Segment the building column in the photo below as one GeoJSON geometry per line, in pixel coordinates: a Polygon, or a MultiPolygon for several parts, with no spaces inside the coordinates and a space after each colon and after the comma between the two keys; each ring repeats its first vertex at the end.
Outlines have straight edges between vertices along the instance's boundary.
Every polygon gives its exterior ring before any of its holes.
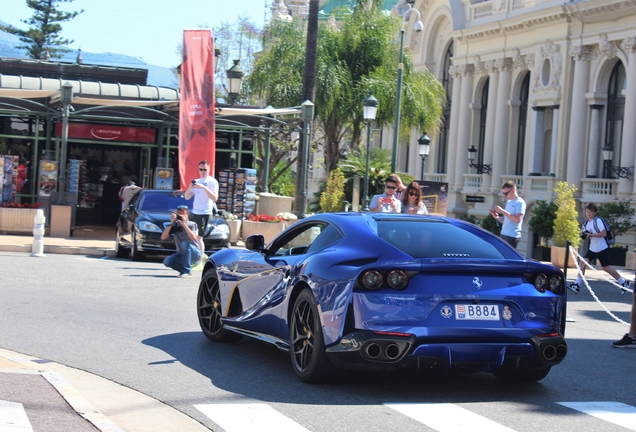
{"type": "Polygon", "coordinates": [[[550,165],[549,172],[551,176],[556,176],[556,150],[557,152],[559,118],[559,105],[554,105],[553,108],[552,138],[551,144],[550,161],[550,165]]]}
{"type": "Polygon", "coordinates": [[[587,154],[588,154],[586,177],[603,177],[598,173],[601,138],[601,122],[600,111],[603,107],[603,105],[594,104],[590,106],[591,109],[590,128],[588,150],[587,154]]]}
{"type": "Polygon", "coordinates": [[[455,145],[457,152],[455,155],[455,175],[452,181],[457,190],[462,190],[464,181],[463,174],[467,171],[468,161],[467,149],[470,143],[471,127],[471,103],[473,91],[474,65],[470,64],[458,66],[458,72],[462,75],[461,86],[461,97],[460,104],[456,126],[458,130],[455,145]]]}
{"type": "MultiPolygon", "coordinates": [[[[489,76],[488,110],[487,108],[485,131],[483,155],[483,164],[492,164],[494,155],[494,141],[497,116],[497,100],[499,81],[499,73],[494,60],[490,60],[485,63],[485,68],[489,76]]],[[[500,185],[490,185],[497,188],[496,190],[498,193],[500,185]]]]}
{"type": "MultiPolygon", "coordinates": [[[[620,164],[624,167],[636,166],[634,146],[636,142],[636,109],[636,37],[631,37],[624,40],[622,44],[624,50],[628,57],[628,63],[626,71],[626,79],[627,83],[624,116],[623,130],[621,148],[621,157],[620,164]]],[[[632,193],[636,193],[636,182],[631,182],[626,179],[621,179],[619,186],[619,194],[626,198],[632,193]]]]}
{"type": "Polygon", "coordinates": [[[568,184],[573,184],[577,189],[581,190],[581,180],[583,167],[584,143],[586,129],[587,102],[586,104],[585,95],[588,87],[590,62],[592,55],[592,47],[580,45],[571,48],[570,54],[575,60],[574,74],[572,90],[572,97],[570,122],[566,161],[564,165],[566,168],[566,180],[568,184]]]}
{"type": "Polygon", "coordinates": [[[492,191],[498,191],[502,183],[501,177],[505,170],[506,158],[508,151],[508,147],[510,108],[507,102],[511,99],[510,94],[512,63],[511,58],[502,58],[495,61],[495,66],[499,72],[499,76],[497,92],[496,119],[493,150],[491,185],[492,191]]]}
{"type": "Polygon", "coordinates": [[[459,116],[462,78],[456,66],[449,66],[449,74],[453,77],[452,96],[452,104],[451,109],[449,134],[447,147],[446,171],[447,175],[446,180],[449,184],[449,188],[454,184],[455,170],[455,161],[458,147],[457,142],[457,135],[459,116]]]}
{"type": "Polygon", "coordinates": [[[544,142],[545,116],[545,107],[534,106],[532,109],[534,113],[534,125],[532,147],[531,155],[532,159],[531,164],[531,170],[530,175],[540,175],[542,168],[544,142]]]}

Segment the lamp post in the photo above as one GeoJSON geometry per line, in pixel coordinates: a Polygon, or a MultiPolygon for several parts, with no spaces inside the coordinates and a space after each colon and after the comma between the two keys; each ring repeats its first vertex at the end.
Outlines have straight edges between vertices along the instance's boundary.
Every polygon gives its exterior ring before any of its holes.
{"type": "Polygon", "coordinates": [[[479,174],[490,174],[493,167],[489,164],[476,164],[474,163],[477,151],[473,144],[468,150],[468,155],[469,167],[475,168],[479,174]]]}
{"type": "MultiPolygon", "coordinates": [[[[265,143],[265,158],[263,166],[263,182],[262,189],[264,193],[269,193],[269,185],[268,187],[269,179],[269,165],[270,161],[271,141],[271,124],[268,120],[264,120],[265,136],[266,136],[265,143]]],[[[264,109],[268,110],[273,108],[270,104],[264,109]]],[[[271,118],[271,115],[266,115],[267,118],[271,118]]]]}
{"type": "Polygon", "coordinates": [[[68,121],[70,109],[70,105],[73,99],[73,85],[67,81],[61,87],[61,99],[63,110],[62,139],[61,143],[59,169],[60,174],[59,179],[57,200],[57,204],[61,205],[65,204],[66,182],[66,164],[68,135],[68,121]]]}
{"type": "Polygon", "coordinates": [[[369,189],[369,176],[370,154],[371,128],[371,124],[374,119],[375,120],[378,104],[377,100],[370,92],[368,97],[363,100],[363,116],[367,124],[367,136],[366,159],[366,163],[364,184],[364,188],[363,211],[369,211],[369,197],[368,193],[369,189]]]}
{"type": "Polygon", "coordinates": [[[309,145],[311,129],[311,122],[314,116],[314,105],[311,101],[307,100],[301,104],[301,115],[304,121],[303,142],[303,146],[302,157],[303,157],[301,174],[301,182],[302,192],[300,202],[299,214],[300,218],[306,217],[307,209],[307,175],[309,155],[309,145]]]}
{"type": "Polygon", "coordinates": [[[214,73],[218,73],[220,67],[220,63],[222,51],[221,50],[216,43],[216,37],[213,44],[214,52],[214,73]]]}
{"type": "Polygon", "coordinates": [[[613,147],[607,145],[601,150],[603,151],[604,167],[604,178],[612,178],[611,175],[612,172],[616,174],[618,178],[624,178],[629,180],[633,180],[634,170],[634,166],[629,167],[615,166],[612,165],[613,155],[613,147]]]}
{"type": "Polygon", "coordinates": [[[239,64],[240,60],[233,60],[234,64],[231,68],[226,71],[227,80],[229,89],[228,90],[228,96],[230,100],[230,105],[233,105],[236,100],[238,99],[240,92],[244,75],[243,71],[239,64]]]}
{"type": "Polygon", "coordinates": [[[430,139],[425,132],[418,140],[419,148],[419,154],[421,158],[421,179],[424,180],[425,164],[427,158],[429,154],[430,148],[430,139]]]}
{"type": "Polygon", "coordinates": [[[411,12],[415,12],[418,16],[418,20],[414,25],[413,29],[417,32],[423,31],[423,24],[421,21],[421,15],[419,11],[408,4],[408,7],[404,7],[405,12],[402,16],[402,24],[400,36],[400,41],[399,60],[397,74],[397,86],[395,110],[393,142],[391,165],[391,172],[396,172],[397,160],[397,151],[398,147],[400,123],[401,109],[402,80],[403,70],[403,55],[404,45],[405,23],[411,12]]]}

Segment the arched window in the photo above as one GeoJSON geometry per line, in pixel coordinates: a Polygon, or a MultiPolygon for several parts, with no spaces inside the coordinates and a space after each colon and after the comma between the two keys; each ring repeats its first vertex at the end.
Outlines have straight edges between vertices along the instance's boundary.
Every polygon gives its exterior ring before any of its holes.
{"type": "Polygon", "coordinates": [[[493,143],[485,143],[486,124],[486,120],[488,108],[489,79],[489,78],[487,78],[485,82],[484,86],[482,90],[480,116],[478,142],[477,164],[484,164],[484,151],[486,145],[492,145],[493,143]]]}
{"type": "MultiPolygon", "coordinates": [[[[622,92],[625,88],[626,84],[626,73],[623,64],[619,60],[613,69],[610,78],[608,92],[606,130],[605,145],[613,148],[613,158],[612,165],[620,165],[620,160],[625,99],[622,92]]],[[[605,176],[611,178],[611,172],[606,172],[605,176]]]]}
{"type": "Polygon", "coordinates": [[[438,144],[436,173],[446,173],[447,169],[448,145],[451,110],[452,102],[451,98],[452,94],[453,78],[449,73],[449,69],[452,64],[453,48],[453,42],[451,41],[444,57],[442,69],[442,84],[445,90],[446,96],[446,104],[443,113],[443,121],[440,132],[438,144]]]}
{"type": "Polygon", "coordinates": [[[519,98],[520,98],[519,115],[517,133],[517,145],[515,163],[515,175],[523,175],[524,154],[526,130],[527,125],[528,103],[529,95],[530,73],[528,72],[524,78],[521,86],[519,98]]]}

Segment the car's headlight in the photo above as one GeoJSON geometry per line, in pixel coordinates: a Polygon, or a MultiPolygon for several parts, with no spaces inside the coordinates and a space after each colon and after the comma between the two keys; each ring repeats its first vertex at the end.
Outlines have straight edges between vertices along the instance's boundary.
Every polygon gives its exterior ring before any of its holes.
{"type": "Polygon", "coordinates": [[[161,233],[162,229],[160,228],[155,224],[148,221],[142,221],[138,223],[138,225],[140,230],[150,232],[156,232],[161,233]]]}
{"type": "Polygon", "coordinates": [[[220,224],[222,225],[215,226],[211,225],[212,230],[209,234],[216,234],[229,235],[230,231],[229,226],[225,224],[220,224]]]}

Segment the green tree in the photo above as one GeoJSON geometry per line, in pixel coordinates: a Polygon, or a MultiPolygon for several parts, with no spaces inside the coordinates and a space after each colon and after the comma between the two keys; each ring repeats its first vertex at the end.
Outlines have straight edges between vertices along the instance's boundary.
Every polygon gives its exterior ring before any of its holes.
{"type": "Polygon", "coordinates": [[[75,0],[26,0],[27,6],[34,11],[33,16],[26,20],[20,20],[29,26],[29,30],[24,30],[11,26],[0,26],[0,29],[19,36],[24,45],[17,46],[17,48],[27,50],[29,57],[36,59],[45,59],[47,54],[52,58],[60,58],[63,53],[72,51],[64,47],[74,42],[70,40],[61,37],[62,27],[60,23],[68,21],[74,18],[84,11],[66,12],[59,10],[60,3],[70,3],[75,0]]]}
{"type": "MultiPolygon", "coordinates": [[[[344,135],[350,132],[354,149],[358,147],[364,126],[362,111],[362,102],[370,90],[379,102],[376,126],[392,125],[396,95],[395,87],[400,46],[393,42],[400,25],[400,18],[384,14],[380,0],[358,0],[354,11],[339,29],[321,23],[318,30],[316,81],[316,125],[324,139],[324,165],[328,173],[336,168],[341,155],[340,145],[344,135]]],[[[305,33],[304,23],[296,21],[288,22],[277,21],[269,25],[265,32],[264,52],[255,63],[253,72],[248,78],[251,88],[273,106],[296,106],[302,103],[302,73],[305,63],[305,33]]],[[[440,124],[444,95],[443,87],[429,71],[418,72],[414,70],[408,49],[404,55],[403,105],[401,123],[401,134],[405,137],[414,127],[420,130],[435,131],[440,124]]]]}
{"type": "Polygon", "coordinates": [[[538,235],[541,239],[541,245],[547,245],[547,240],[554,236],[554,223],[558,209],[556,204],[552,202],[547,202],[543,200],[538,200],[531,213],[531,217],[529,221],[529,227],[531,231],[538,235]]]}
{"type": "Polygon", "coordinates": [[[630,205],[630,200],[623,200],[616,203],[612,202],[604,203],[599,206],[598,216],[604,218],[609,225],[614,236],[614,237],[618,237],[630,230],[636,228],[636,223],[633,221],[636,216],[636,209],[630,205]]]}
{"type": "Polygon", "coordinates": [[[567,240],[571,242],[572,247],[578,249],[581,243],[580,234],[580,227],[577,219],[578,215],[576,208],[576,202],[573,195],[578,190],[574,185],[570,185],[566,182],[560,181],[554,190],[556,195],[556,206],[558,207],[554,223],[554,236],[553,238],[555,246],[564,247],[567,240]]]}
{"type": "Polygon", "coordinates": [[[344,187],[344,176],[340,169],[336,169],[331,172],[326,183],[326,190],[321,194],[320,201],[320,207],[323,212],[337,212],[342,210],[342,202],[345,194],[344,187]]]}

